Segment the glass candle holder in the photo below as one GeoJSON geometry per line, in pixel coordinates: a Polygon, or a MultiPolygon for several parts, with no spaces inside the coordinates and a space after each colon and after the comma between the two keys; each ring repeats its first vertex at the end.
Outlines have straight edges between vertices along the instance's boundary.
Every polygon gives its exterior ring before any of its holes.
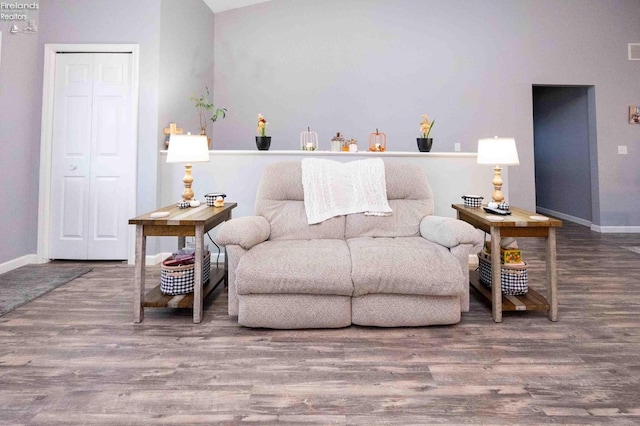
{"type": "Polygon", "coordinates": [[[301,149],[305,151],[314,151],[318,149],[318,136],[316,131],[310,131],[310,127],[308,130],[301,133],[300,138],[301,149]]]}
{"type": "Polygon", "coordinates": [[[376,128],[376,132],[369,134],[369,143],[368,152],[386,152],[386,133],[380,132],[376,128]]]}

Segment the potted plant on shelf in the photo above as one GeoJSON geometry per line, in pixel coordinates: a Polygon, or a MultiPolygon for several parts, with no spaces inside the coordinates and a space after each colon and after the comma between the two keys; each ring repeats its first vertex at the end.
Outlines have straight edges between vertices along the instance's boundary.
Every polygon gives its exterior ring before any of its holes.
{"type": "Polygon", "coordinates": [[[427,115],[423,113],[422,117],[423,119],[420,124],[420,133],[421,137],[417,138],[417,142],[418,148],[420,152],[428,152],[431,150],[433,139],[429,137],[430,132],[436,120],[430,122],[427,115]]]}
{"type": "MultiPolygon", "coordinates": [[[[206,93],[199,96],[192,95],[190,99],[194,104],[197,110],[199,118],[200,130],[200,135],[207,135],[207,131],[208,121],[215,123],[219,117],[225,118],[227,110],[226,108],[216,108],[214,104],[209,101],[210,92],[207,86],[205,89],[206,93]]],[[[209,148],[211,144],[211,138],[208,138],[209,148]]]]}
{"type": "Polygon", "coordinates": [[[266,126],[268,123],[262,114],[258,114],[258,118],[257,131],[258,135],[256,137],[256,143],[258,150],[267,150],[270,148],[271,138],[270,136],[266,136],[266,126]]]}

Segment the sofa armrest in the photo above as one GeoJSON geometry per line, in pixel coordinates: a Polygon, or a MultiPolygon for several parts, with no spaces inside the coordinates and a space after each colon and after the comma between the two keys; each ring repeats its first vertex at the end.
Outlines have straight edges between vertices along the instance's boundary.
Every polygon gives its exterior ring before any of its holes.
{"type": "Polygon", "coordinates": [[[235,218],[225,222],[215,236],[216,243],[223,246],[230,245],[238,245],[247,250],[254,246],[267,240],[270,235],[270,224],[263,216],[246,216],[244,217],[235,218]]]}
{"type": "Polygon", "coordinates": [[[472,253],[476,253],[481,250],[484,242],[484,232],[465,222],[457,219],[445,217],[433,216],[425,216],[420,223],[420,233],[423,238],[451,249],[452,248],[462,244],[473,244],[472,253]]]}

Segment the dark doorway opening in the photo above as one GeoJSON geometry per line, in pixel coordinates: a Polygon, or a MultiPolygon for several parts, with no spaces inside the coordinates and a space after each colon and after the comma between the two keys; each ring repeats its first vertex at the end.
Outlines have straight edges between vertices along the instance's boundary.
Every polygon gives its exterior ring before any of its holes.
{"type": "Polygon", "coordinates": [[[592,181],[597,175],[597,163],[595,155],[595,99],[593,86],[565,86],[533,85],[534,152],[536,199],[536,211],[588,226],[595,222],[593,206],[597,196],[592,189],[597,186],[592,181]]]}

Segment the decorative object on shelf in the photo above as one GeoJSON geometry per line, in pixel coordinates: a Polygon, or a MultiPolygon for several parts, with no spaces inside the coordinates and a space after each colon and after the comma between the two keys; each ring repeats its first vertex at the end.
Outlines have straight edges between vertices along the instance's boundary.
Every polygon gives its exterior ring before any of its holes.
{"type": "Polygon", "coordinates": [[[176,204],[179,209],[183,209],[188,208],[190,207],[190,203],[189,201],[181,200],[176,203],[178,204],[176,204]]]}
{"type": "Polygon", "coordinates": [[[170,138],[172,135],[181,134],[183,133],[183,129],[177,127],[176,123],[170,123],[168,128],[163,128],[163,132],[165,135],[165,147],[167,147],[168,149],[170,138]]]}
{"type": "Polygon", "coordinates": [[[629,124],[640,124],[640,106],[629,106],[629,124]]]}
{"type": "Polygon", "coordinates": [[[269,136],[256,136],[256,145],[258,150],[269,150],[271,142],[271,137],[269,136]]]}
{"type": "MultiPolygon", "coordinates": [[[[205,94],[202,94],[196,98],[195,94],[190,97],[190,100],[194,102],[199,117],[200,135],[207,135],[207,131],[208,121],[215,123],[219,117],[225,118],[227,112],[227,108],[216,108],[214,104],[209,101],[208,97],[211,96],[208,87],[205,87],[205,94]]],[[[208,145],[210,148],[211,138],[208,138],[208,145]]]]}
{"type": "Polygon", "coordinates": [[[300,135],[300,139],[301,149],[304,151],[314,151],[318,149],[318,137],[317,132],[313,131],[314,132],[310,131],[310,127],[308,127],[307,131],[303,131],[300,135]]]}
{"type": "Polygon", "coordinates": [[[341,151],[344,152],[349,152],[349,147],[351,143],[351,141],[347,139],[343,139],[341,145],[341,151]]]}
{"type": "Polygon", "coordinates": [[[428,152],[432,149],[433,139],[429,137],[430,132],[436,120],[430,122],[426,113],[421,116],[423,119],[420,124],[420,133],[421,137],[417,138],[417,142],[418,148],[420,152],[428,152]]]}
{"type": "Polygon", "coordinates": [[[376,132],[369,135],[369,143],[368,152],[386,152],[386,134],[381,132],[376,127],[376,132]]]}
{"type": "Polygon", "coordinates": [[[463,195],[462,198],[464,202],[464,206],[467,207],[481,207],[481,205],[483,198],[482,196],[474,195],[463,195]]]}
{"type": "Polygon", "coordinates": [[[501,176],[501,169],[500,165],[519,165],[519,160],[516,146],[515,139],[511,138],[483,138],[478,140],[477,164],[491,164],[495,165],[493,182],[494,190],[492,197],[492,202],[500,203],[505,200],[501,189],[503,184],[501,176]]]}
{"type": "Polygon", "coordinates": [[[198,162],[209,162],[209,153],[207,141],[207,137],[203,135],[188,135],[171,135],[166,163],[185,163],[185,175],[183,179],[185,188],[182,195],[183,200],[188,203],[193,199],[194,193],[191,188],[193,179],[191,171],[192,167],[191,163],[198,162]]]}
{"type": "Polygon", "coordinates": [[[256,136],[256,143],[258,150],[269,150],[271,142],[271,137],[266,135],[266,126],[268,123],[262,114],[258,113],[258,121],[257,130],[258,136],[256,136]]]}
{"type": "Polygon", "coordinates": [[[350,139],[349,142],[348,151],[351,152],[358,152],[357,140],[353,139],[350,139]]]}
{"type": "Polygon", "coordinates": [[[341,135],[340,132],[337,132],[336,136],[332,138],[331,143],[330,151],[334,152],[338,152],[342,150],[343,142],[344,144],[344,139],[341,135]]]}

